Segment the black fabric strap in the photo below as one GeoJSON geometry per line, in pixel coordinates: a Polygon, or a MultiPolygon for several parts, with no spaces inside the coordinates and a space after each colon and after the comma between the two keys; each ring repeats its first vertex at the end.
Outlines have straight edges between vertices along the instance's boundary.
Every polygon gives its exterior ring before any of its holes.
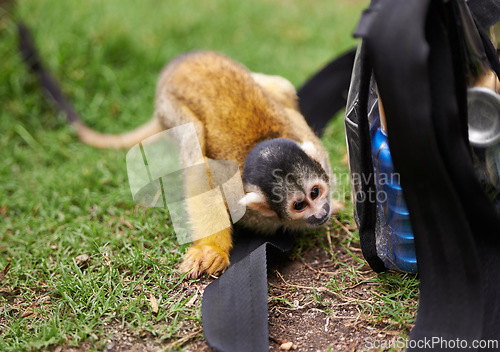
{"type": "Polygon", "coordinates": [[[305,83],[302,87],[298,89],[299,105],[300,110],[316,134],[320,136],[327,124],[336,113],[345,106],[347,97],[356,50],[351,49],[328,64],[305,83]]]}
{"type": "Polygon", "coordinates": [[[368,105],[371,74],[371,68],[365,45],[362,44],[359,55],[360,65],[358,94],[359,94],[357,105],[353,108],[356,115],[356,121],[358,125],[359,141],[359,154],[360,190],[359,195],[365,199],[361,200],[357,199],[356,204],[359,220],[359,230],[360,244],[364,258],[375,272],[381,272],[386,270],[383,260],[378,257],[376,245],[376,237],[377,205],[376,200],[372,197],[362,196],[374,194],[377,192],[373,175],[373,167],[371,151],[371,140],[369,128],[368,115],[368,105]]]}
{"type": "Polygon", "coordinates": [[[259,237],[249,231],[242,231],[237,237],[230,259],[232,264],[220,278],[207,286],[204,292],[202,307],[202,324],[207,343],[218,351],[225,352],[269,352],[268,316],[267,262],[292,248],[294,242],[292,234],[280,233],[272,237],[259,237]]]}
{"type": "Polygon", "coordinates": [[[500,14],[500,1],[496,0],[469,0],[467,3],[471,11],[477,19],[480,26],[483,30],[490,27],[498,22],[500,14]]]}
{"type": "Polygon", "coordinates": [[[31,34],[27,26],[23,22],[18,22],[19,48],[21,55],[31,72],[38,78],[44,94],[55,106],[58,110],[66,115],[69,124],[77,122],[80,118],[69,101],[68,101],[55,80],[45,68],[36,48],[31,34]]]}

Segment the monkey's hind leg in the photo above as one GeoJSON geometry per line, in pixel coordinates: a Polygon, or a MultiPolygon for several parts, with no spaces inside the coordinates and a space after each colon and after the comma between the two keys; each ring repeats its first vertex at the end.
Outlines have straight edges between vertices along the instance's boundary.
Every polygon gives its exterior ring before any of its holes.
{"type": "Polygon", "coordinates": [[[205,155],[205,129],[201,120],[184,104],[180,102],[174,97],[167,93],[166,93],[157,97],[155,105],[156,107],[154,116],[163,125],[165,129],[173,128],[185,124],[192,123],[196,132],[197,138],[203,155],[205,155]]]}
{"type": "Polygon", "coordinates": [[[257,84],[262,88],[276,101],[286,107],[291,109],[298,110],[298,100],[294,86],[286,79],[280,76],[272,75],[268,75],[260,73],[251,73],[252,77],[257,84]]]}

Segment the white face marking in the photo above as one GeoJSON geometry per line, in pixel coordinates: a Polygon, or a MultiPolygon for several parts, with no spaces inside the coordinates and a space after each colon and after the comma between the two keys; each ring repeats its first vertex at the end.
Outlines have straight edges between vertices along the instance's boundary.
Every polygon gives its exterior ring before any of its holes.
{"type": "Polygon", "coordinates": [[[300,192],[290,194],[288,204],[289,213],[292,218],[296,220],[306,219],[312,217],[320,219],[328,215],[330,207],[325,208],[324,205],[330,203],[329,186],[322,179],[316,178],[303,180],[303,188],[306,193],[300,192]],[[297,202],[303,202],[307,205],[299,210],[294,207],[297,202]],[[317,195],[312,195],[311,193],[315,188],[319,188],[316,191],[317,195]]]}
{"type": "Polygon", "coordinates": [[[259,202],[262,202],[263,198],[261,194],[256,192],[249,192],[251,193],[247,193],[242,199],[240,199],[238,203],[241,205],[246,205],[259,202]]]}
{"type": "Polygon", "coordinates": [[[325,160],[325,155],[324,155],[326,152],[318,149],[318,148],[315,144],[310,141],[304,141],[304,142],[300,144],[301,149],[312,159],[320,163],[320,164],[327,174],[330,174],[331,171],[328,160],[328,159],[327,155],[325,160]]]}
{"type": "Polygon", "coordinates": [[[313,143],[309,141],[305,141],[300,145],[302,150],[311,157],[316,156],[317,151],[316,148],[313,143]]]}

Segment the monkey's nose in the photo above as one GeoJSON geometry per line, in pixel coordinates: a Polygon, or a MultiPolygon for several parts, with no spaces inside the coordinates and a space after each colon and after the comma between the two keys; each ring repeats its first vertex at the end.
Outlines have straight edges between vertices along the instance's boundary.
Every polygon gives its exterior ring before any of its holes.
{"type": "Polygon", "coordinates": [[[325,203],[322,207],[320,212],[316,214],[311,216],[306,220],[309,224],[317,226],[324,224],[325,222],[329,220],[330,216],[330,207],[328,203],[325,203]]]}
{"type": "Polygon", "coordinates": [[[329,203],[325,203],[322,208],[323,210],[324,208],[326,215],[327,213],[327,217],[330,213],[330,207],[329,203]]]}
{"type": "Polygon", "coordinates": [[[318,219],[322,219],[326,216],[329,216],[330,211],[330,207],[328,203],[325,203],[313,216],[318,219]]]}

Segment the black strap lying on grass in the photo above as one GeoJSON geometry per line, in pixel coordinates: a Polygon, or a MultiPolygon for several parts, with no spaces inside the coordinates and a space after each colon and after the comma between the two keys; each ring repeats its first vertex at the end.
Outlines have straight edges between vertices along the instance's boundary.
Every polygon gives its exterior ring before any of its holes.
{"type": "MultiPolygon", "coordinates": [[[[366,37],[368,55],[371,59],[381,98],[384,103],[391,152],[396,170],[399,174],[415,237],[417,260],[420,279],[420,297],[416,323],[410,337],[415,344],[442,338],[445,342],[459,340],[471,343],[475,340],[495,339],[500,341],[499,302],[500,290],[500,223],[493,207],[482,190],[476,178],[466,137],[467,119],[465,81],[463,65],[452,53],[456,51],[458,43],[452,41],[455,22],[450,23],[441,17],[455,2],[444,4],[438,0],[389,0],[373,21],[366,37]],[[401,89],[410,85],[412,89],[401,89]]],[[[438,349],[436,345],[418,345],[424,348],[410,348],[409,351],[430,350],[457,350],[450,345],[446,348],[438,349]]]]}
{"type": "Polygon", "coordinates": [[[218,351],[226,352],[269,352],[268,318],[267,261],[278,256],[280,252],[290,251],[294,243],[292,235],[281,233],[271,237],[257,237],[249,231],[239,234],[230,258],[232,264],[220,278],[208,285],[204,291],[202,309],[202,324],[207,343],[218,351]]]}

